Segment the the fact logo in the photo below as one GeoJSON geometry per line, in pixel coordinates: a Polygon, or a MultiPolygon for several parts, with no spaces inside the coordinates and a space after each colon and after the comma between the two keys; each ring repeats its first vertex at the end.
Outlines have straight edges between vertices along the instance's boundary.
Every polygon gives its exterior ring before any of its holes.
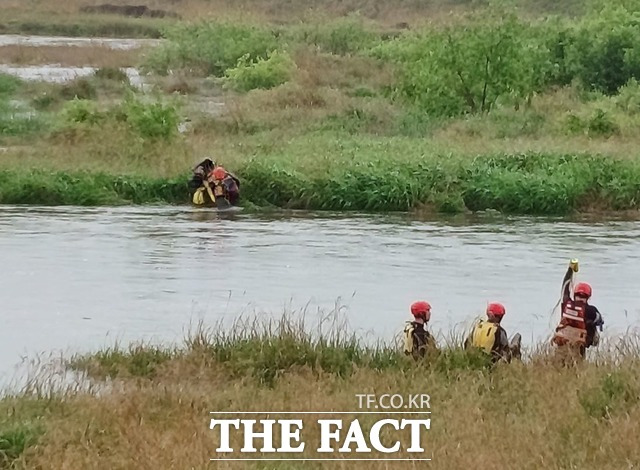
{"type": "Polygon", "coordinates": [[[377,460],[431,460],[426,453],[423,441],[426,432],[431,429],[429,395],[407,395],[357,395],[359,411],[291,411],[211,412],[210,429],[215,432],[217,442],[216,457],[210,460],[377,460]],[[381,408],[387,411],[372,411],[381,408]]]}

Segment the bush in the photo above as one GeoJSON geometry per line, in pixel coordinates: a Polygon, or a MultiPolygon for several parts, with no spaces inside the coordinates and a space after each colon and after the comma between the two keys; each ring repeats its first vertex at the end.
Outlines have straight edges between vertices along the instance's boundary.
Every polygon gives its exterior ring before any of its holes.
{"type": "Polygon", "coordinates": [[[278,45],[274,33],[264,28],[223,23],[209,22],[192,25],[180,24],[168,30],[166,34],[166,42],[154,49],[149,56],[145,66],[158,73],[166,73],[170,70],[179,69],[194,69],[206,75],[222,77],[227,69],[235,67],[241,57],[247,55],[252,62],[260,58],[266,59],[269,51],[276,50],[278,45]]]}
{"type": "Polygon", "coordinates": [[[268,89],[282,84],[289,80],[296,65],[286,52],[273,51],[266,59],[257,58],[253,63],[248,55],[241,57],[235,67],[227,70],[225,74],[226,78],[226,83],[232,88],[236,90],[245,92],[254,89],[268,89]]]}
{"type": "Polygon", "coordinates": [[[571,113],[567,116],[565,123],[565,128],[569,134],[586,134],[592,137],[610,136],[620,133],[620,128],[610,116],[609,114],[601,109],[596,109],[590,118],[584,119],[575,114],[571,113]]]}
{"type": "Polygon", "coordinates": [[[611,118],[606,112],[600,109],[597,109],[589,121],[588,126],[588,132],[590,136],[611,136],[620,132],[620,128],[611,118]]]}
{"type": "Polygon", "coordinates": [[[378,34],[366,28],[362,22],[356,18],[343,18],[327,23],[319,23],[311,27],[307,26],[302,29],[293,38],[314,46],[325,52],[341,55],[353,54],[370,48],[380,42],[380,38],[378,34]]]}
{"type": "Polygon", "coordinates": [[[79,99],[80,100],[86,100],[95,99],[97,95],[96,89],[93,83],[87,78],[78,78],[60,87],[60,93],[61,97],[67,100],[79,99]]]}
{"type": "Polygon", "coordinates": [[[579,79],[587,88],[600,91],[609,95],[613,95],[626,83],[632,78],[640,78],[640,29],[638,25],[640,21],[640,11],[625,5],[608,5],[595,11],[580,22],[572,31],[572,36],[566,49],[566,60],[572,76],[579,79]]]}
{"type": "Polygon", "coordinates": [[[626,112],[630,114],[634,115],[640,112],[640,84],[634,77],[619,89],[617,97],[615,99],[616,106],[626,112]]]}
{"type": "Polygon", "coordinates": [[[68,125],[83,123],[92,124],[96,124],[102,121],[105,116],[99,111],[96,103],[92,101],[80,99],[75,99],[66,103],[65,104],[61,113],[64,123],[68,125]]]}
{"type": "Polygon", "coordinates": [[[7,74],[0,73],[0,99],[6,98],[12,95],[20,86],[22,82],[21,80],[17,78],[7,74]]]}
{"type": "Polygon", "coordinates": [[[167,139],[176,135],[179,118],[176,108],[174,106],[160,102],[150,103],[145,103],[136,99],[127,99],[120,110],[120,116],[136,130],[142,137],[156,138],[158,137],[167,139]]]}
{"type": "Polygon", "coordinates": [[[84,100],[74,100],[65,104],[61,113],[64,125],[72,127],[76,124],[94,125],[108,120],[124,122],[129,126],[131,130],[146,138],[172,138],[177,132],[177,127],[179,120],[178,112],[174,106],[160,102],[146,103],[130,96],[120,105],[108,111],[100,111],[95,102],[84,100]]]}
{"type": "Polygon", "coordinates": [[[99,79],[115,81],[126,83],[129,84],[129,78],[125,72],[121,69],[116,67],[103,67],[98,69],[94,72],[94,76],[99,79]]]}
{"type": "Polygon", "coordinates": [[[549,50],[541,39],[541,31],[522,23],[513,15],[484,13],[470,18],[468,25],[450,27],[441,32],[430,32],[419,35],[409,35],[372,50],[375,57],[396,60],[399,65],[400,79],[397,94],[407,100],[417,104],[430,114],[446,116],[489,111],[497,101],[507,99],[518,102],[529,98],[542,87],[551,67],[549,50]]]}

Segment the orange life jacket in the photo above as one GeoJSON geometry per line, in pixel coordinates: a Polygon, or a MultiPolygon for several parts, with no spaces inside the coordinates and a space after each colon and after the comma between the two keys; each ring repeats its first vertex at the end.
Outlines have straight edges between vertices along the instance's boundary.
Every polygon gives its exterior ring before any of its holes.
{"type": "Polygon", "coordinates": [[[563,308],[560,324],[557,328],[552,341],[557,345],[570,344],[584,346],[586,343],[586,324],[585,317],[586,303],[577,304],[574,300],[569,299],[565,304],[563,308]]]}
{"type": "Polygon", "coordinates": [[[568,326],[571,326],[575,328],[586,330],[585,311],[586,303],[582,303],[578,304],[573,300],[569,299],[565,304],[562,311],[561,324],[568,326]]]}

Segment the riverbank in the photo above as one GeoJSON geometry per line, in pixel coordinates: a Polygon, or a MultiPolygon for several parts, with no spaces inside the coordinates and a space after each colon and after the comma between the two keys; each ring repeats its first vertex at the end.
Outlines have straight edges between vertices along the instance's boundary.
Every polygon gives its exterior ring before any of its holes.
{"type": "MultiPolygon", "coordinates": [[[[390,156],[397,152],[393,145],[372,142],[367,150],[357,141],[350,141],[351,151],[344,141],[340,143],[344,154],[353,157],[331,157],[333,144],[328,144],[325,155],[319,154],[320,148],[316,146],[316,156],[321,163],[309,162],[305,164],[290,155],[273,155],[250,158],[233,167],[242,181],[243,203],[254,206],[317,210],[426,211],[453,213],[469,211],[495,210],[511,214],[550,215],[565,215],[577,212],[640,210],[640,165],[637,161],[587,155],[557,155],[535,154],[480,156],[474,158],[439,155],[432,156],[404,154],[402,159],[390,156]]],[[[75,171],[17,170],[0,170],[0,204],[72,205],[107,205],[156,203],[189,204],[188,173],[169,178],[75,171]]]]}
{"type": "MultiPolygon", "coordinates": [[[[363,346],[356,338],[344,333],[306,334],[299,323],[287,319],[270,323],[247,322],[228,334],[219,329],[194,331],[181,346],[136,345],[110,348],[66,361],[68,369],[86,372],[92,380],[91,388],[70,386],[62,392],[49,392],[36,379],[22,392],[0,399],[0,451],[15,468],[86,468],[98,463],[111,467],[135,463],[138,468],[165,468],[167,463],[192,468],[210,467],[218,441],[208,427],[209,411],[353,411],[359,409],[356,394],[429,394],[432,424],[424,442],[434,468],[467,468],[495,461],[497,450],[501,460],[519,468],[543,468],[592,467],[617,470],[640,458],[636,437],[640,415],[639,398],[638,339],[628,338],[608,347],[603,345],[595,361],[563,368],[543,352],[534,353],[522,363],[502,364],[492,369],[479,356],[467,355],[452,344],[425,363],[416,364],[398,352],[396,345],[363,346]],[[497,439],[500,445],[487,446],[487,435],[497,439]]],[[[300,468],[365,468],[386,468],[385,462],[306,463],[300,468]]],[[[235,463],[232,468],[260,468],[253,464],[235,463]]],[[[375,420],[361,418],[365,429],[375,420]]]]}
{"type": "MultiPolygon", "coordinates": [[[[640,49],[635,26],[627,20],[636,11],[629,5],[591,5],[576,16],[547,17],[551,6],[523,0],[514,9],[454,7],[446,1],[433,3],[439,14],[427,22],[428,7],[413,6],[424,22],[392,27],[378,15],[345,16],[332,1],[325,4],[329,17],[297,18],[304,14],[255,16],[206,19],[207,4],[195,1],[185,5],[181,17],[138,19],[170,22],[162,42],[134,51],[116,51],[94,45],[80,52],[78,46],[12,46],[0,51],[4,60],[22,63],[10,68],[13,74],[35,64],[45,73],[52,60],[69,65],[68,76],[85,61],[102,68],[82,70],[82,76],[57,84],[17,79],[0,73],[0,203],[71,204],[189,203],[186,182],[190,168],[208,155],[241,177],[243,199],[252,205],[302,209],[459,212],[493,209],[512,214],[565,214],[588,211],[638,210],[638,127],[640,123],[637,55],[625,51],[640,49]],[[610,46],[618,52],[615,65],[602,68],[610,46]],[[485,57],[497,67],[494,78],[475,57],[485,57]],[[495,42],[505,50],[484,49],[495,42]]],[[[64,4],[67,13],[76,12],[82,5],[74,0],[64,4]]],[[[371,10],[384,6],[371,0],[371,10]]],[[[46,1],[36,13],[44,15],[46,1]]]]}

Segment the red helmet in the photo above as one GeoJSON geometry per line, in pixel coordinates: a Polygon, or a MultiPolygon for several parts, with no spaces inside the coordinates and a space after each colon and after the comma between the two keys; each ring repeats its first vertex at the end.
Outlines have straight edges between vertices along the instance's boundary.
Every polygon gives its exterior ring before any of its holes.
{"type": "Polygon", "coordinates": [[[219,166],[213,170],[213,177],[218,180],[222,180],[226,177],[227,173],[225,169],[223,167],[219,166]]]}
{"type": "Polygon", "coordinates": [[[488,304],[486,311],[487,315],[492,315],[496,317],[501,317],[505,315],[506,314],[506,310],[503,304],[495,302],[493,302],[488,304]]]}
{"type": "Polygon", "coordinates": [[[415,316],[425,315],[427,322],[430,318],[431,305],[425,301],[415,301],[411,306],[411,313],[415,316]]]}
{"type": "Polygon", "coordinates": [[[587,283],[578,283],[575,288],[574,291],[574,296],[581,295],[585,296],[588,298],[590,298],[592,294],[592,290],[591,286],[587,283]]]}

